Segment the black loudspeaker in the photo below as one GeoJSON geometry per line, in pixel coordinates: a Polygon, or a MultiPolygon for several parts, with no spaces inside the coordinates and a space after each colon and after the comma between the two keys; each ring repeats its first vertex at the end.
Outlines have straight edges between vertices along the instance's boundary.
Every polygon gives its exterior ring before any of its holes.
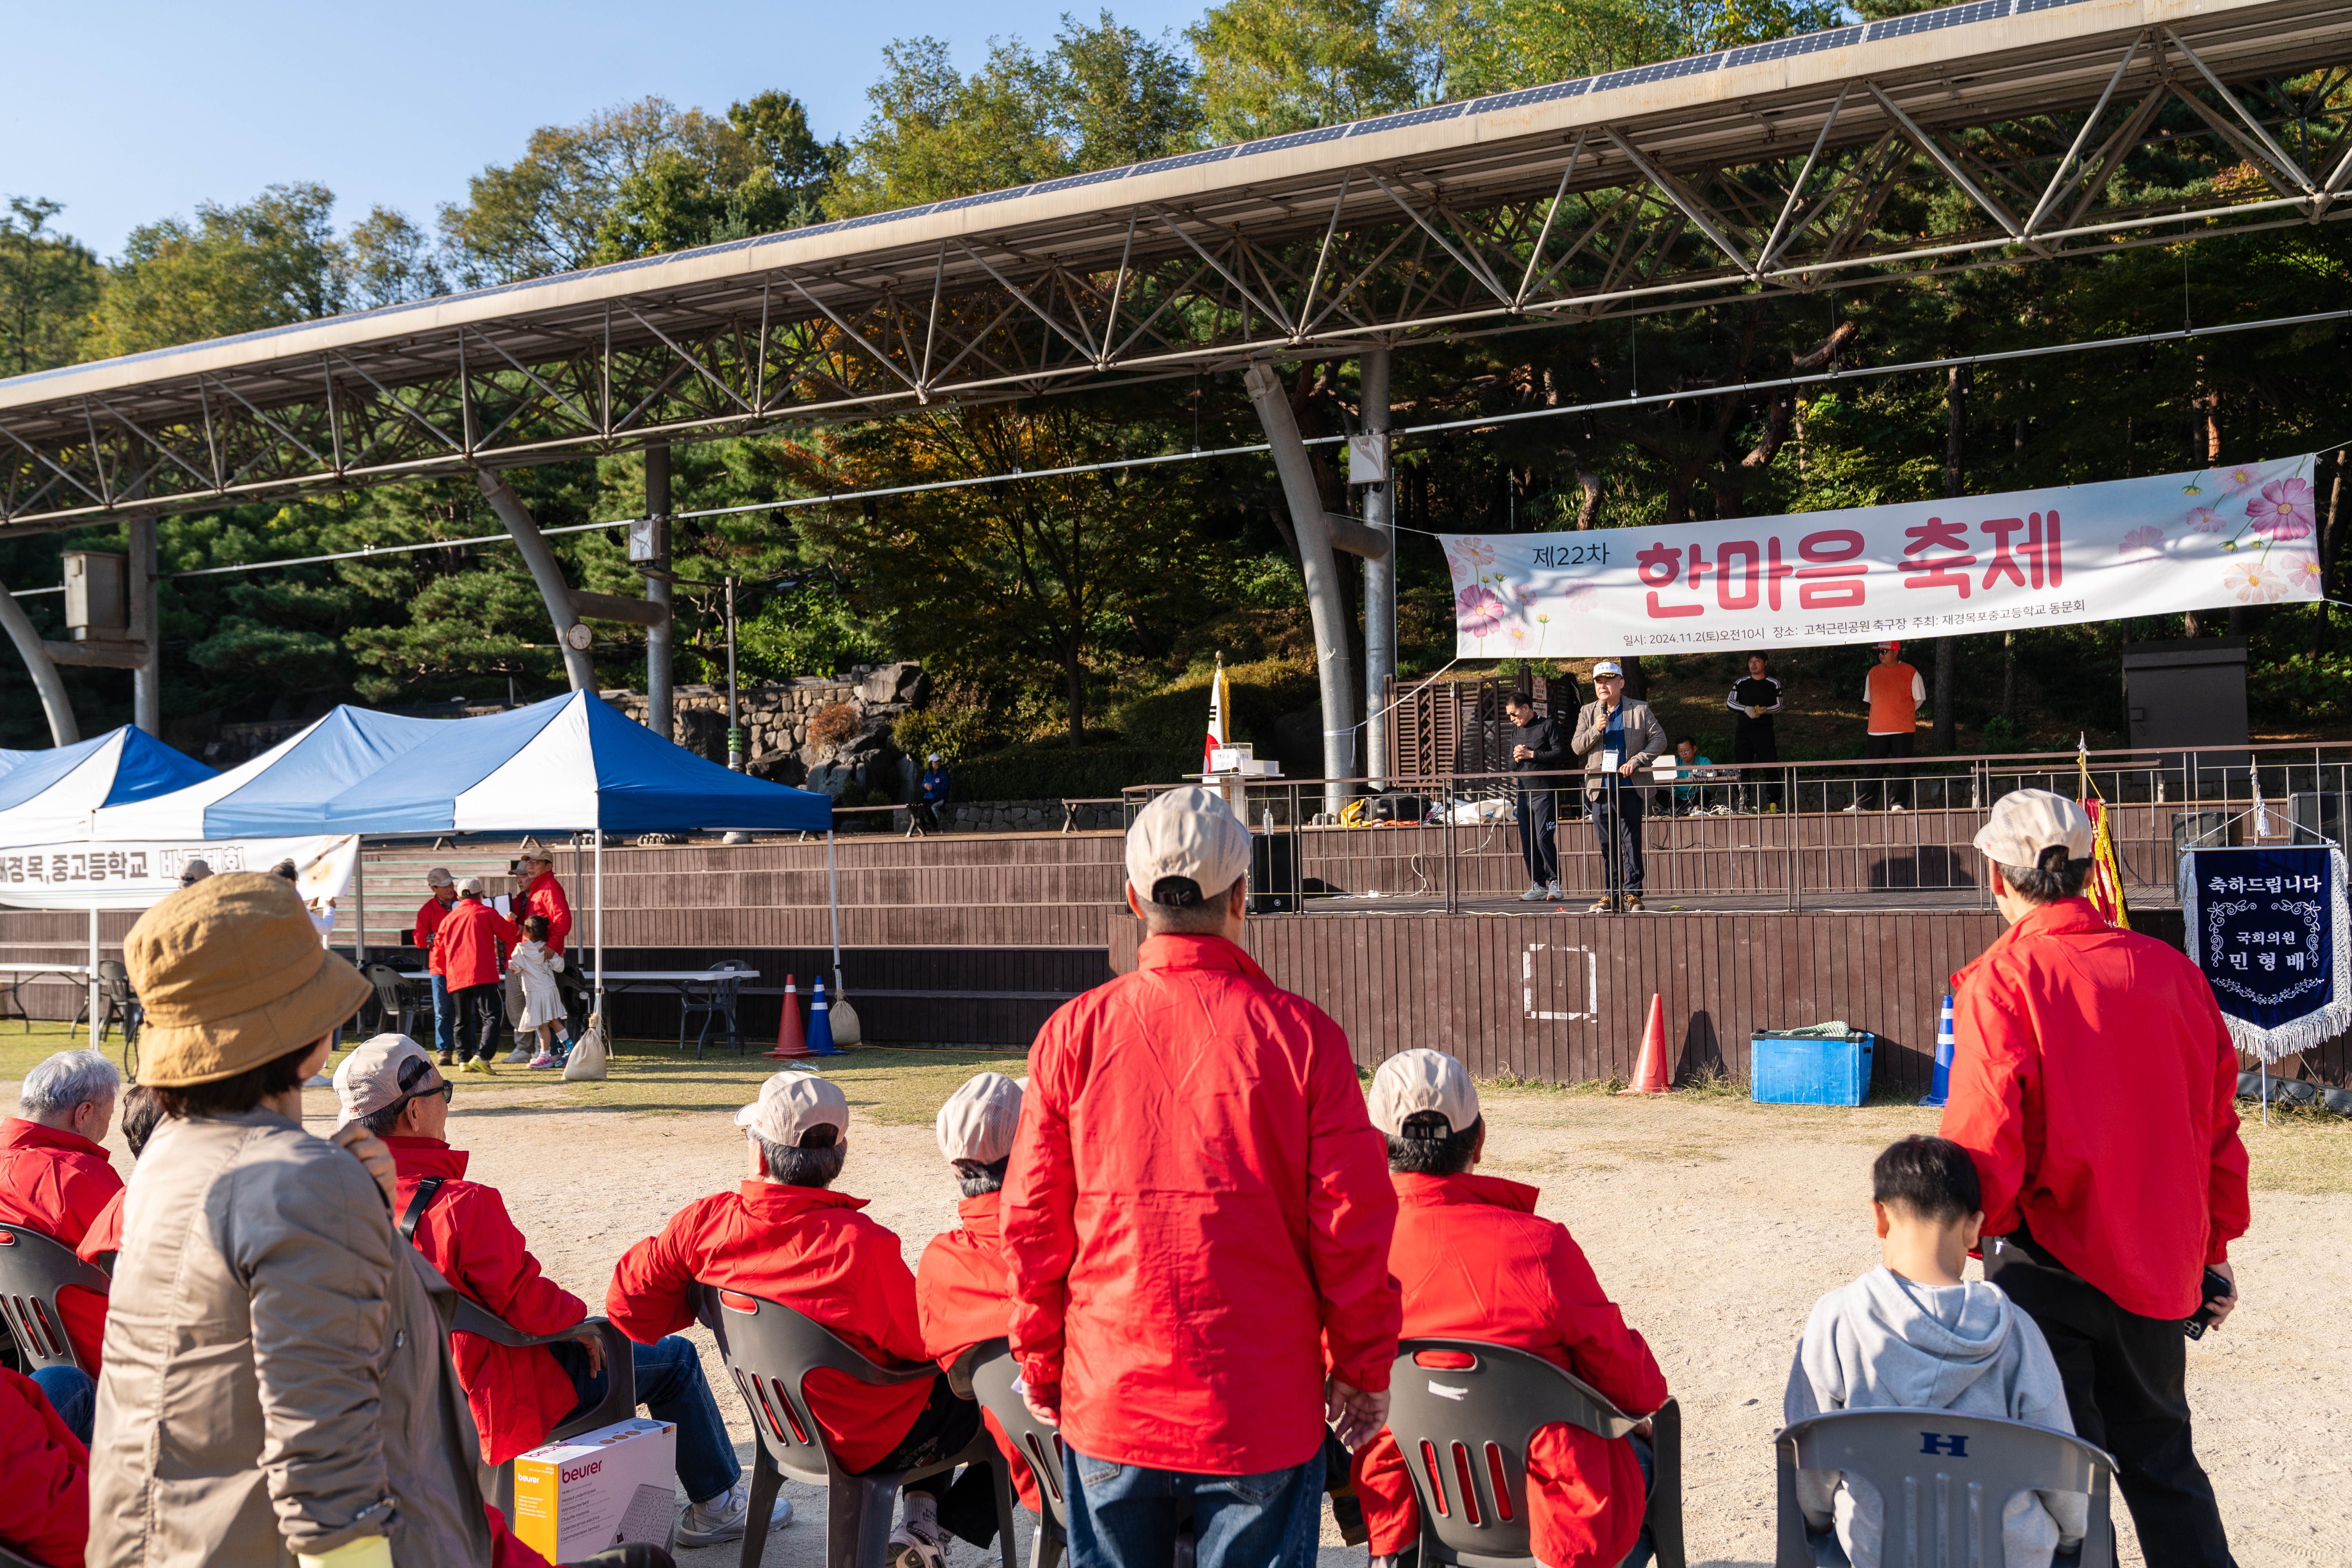
{"type": "Polygon", "coordinates": [[[1296,912],[1300,908],[1301,889],[1299,885],[1296,839],[1286,832],[1253,834],[1248,908],[1251,913],[1296,912]]]}
{"type": "Polygon", "coordinates": [[[1386,823],[1396,822],[1419,823],[1428,815],[1429,804],[1425,796],[1396,792],[1385,792],[1370,796],[1368,810],[1371,821],[1386,823]]]}

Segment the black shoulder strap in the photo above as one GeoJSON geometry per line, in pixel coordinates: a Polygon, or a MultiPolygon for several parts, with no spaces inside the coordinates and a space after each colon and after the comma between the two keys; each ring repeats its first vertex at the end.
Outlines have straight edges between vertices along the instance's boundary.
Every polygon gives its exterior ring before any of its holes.
{"type": "Polygon", "coordinates": [[[403,1238],[413,1243],[414,1235],[422,1218],[436,1198],[446,1179],[439,1176],[421,1178],[405,1212],[398,1222],[403,1238]]]}

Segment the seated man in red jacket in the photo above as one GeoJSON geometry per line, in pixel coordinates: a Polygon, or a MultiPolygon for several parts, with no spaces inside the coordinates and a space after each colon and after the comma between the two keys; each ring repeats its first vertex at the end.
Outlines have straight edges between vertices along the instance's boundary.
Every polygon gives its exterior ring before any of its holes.
{"type": "Polygon", "coordinates": [[[68,1426],[31,1378],[0,1368],[0,1546],[49,1568],[81,1568],[89,1526],[88,1447],[68,1426]]]}
{"type": "MultiPolygon", "coordinates": [[[[19,1115],[0,1125],[0,1221],[36,1230],[76,1248],[124,1184],[101,1143],[113,1120],[121,1085],[120,1073],[101,1052],[85,1049],[54,1054],[27,1071],[19,1092],[19,1115]]],[[[105,1297],[68,1287],[58,1299],[66,1333],[83,1376],[94,1380],[100,1369],[107,1304],[105,1297]]],[[[51,1376],[79,1388],[70,1367],[36,1376],[62,1404],[74,1401],[71,1390],[51,1386],[51,1376]]]]}
{"type": "MultiPolygon", "coordinates": [[[[1565,1226],[1536,1216],[1537,1189],[1470,1172],[1482,1156],[1486,1132],[1475,1085],[1458,1059],[1433,1050],[1416,1048],[1383,1062],[1370,1090],[1370,1119],[1387,1134],[1399,1211],[1389,1263],[1404,1296],[1402,1339],[1455,1337],[1525,1349],[1578,1376],[1628,1413],[1653,1413],[1668,1396],[1663,1374],[1643,1339],[1625,1324],[1565,1226]]],[[[1558,1423],[1538,1430],[1528,1447],[1528,1509],[1533,1555],[1548,1568],[1614,1568],[1634,1552],[1645,1510],[1648,1451],[1637,1439],[1612,1440],[1558,1423]]],[[[1375,1559],[1396,1556],[1415,1543],[1420,1525],[1413,1493],[1393,1436],[1385,1429],[1357,1455],[1357,1489],[1365,1507],[1375,1559]]]]}
{"type": "MultiPolygon", "coordinates": [[[[639,1342],[685,1329],[695,1321],[694,1285],[700,1283],[774,1301],[804,1314],[879,1365],[926,1361],[913,1281],[895,1234],[861,1213],[866,1201],[827,1191],[845,1163],[848,1105],[839,1087],[813,1072],[788,1070],[773,1074],[735,1120],[746,1130],[747,1175],[736,1190],[698,1200],[676,1215],[659,1235],[632,1246],[617,1264],[606,1302],[609,1319],[639,1342]]],[[[978,1405],[954,1394],[943,1373],[905,1384],[870,1385],[827,1368],[807,1376],[808,1400],[829,1452],[850,1474],[903,1470],[934,1463],[966,1447],[980,1431],[978,1405]]],[[[908,1485],[902,1495],[903,1521],[890,1542],[890,1568],[940,1568],[946,1531],[985,1547],[995,1534],[992,1478],[980,1466],[969,1466],[951,1489],[946,1472],[908,1485]]]]}
{"type": "MultiPolygon", "coordinates": [[[[927,1353],[945,1370],[974,1344],[1008,1336],[1011,1306],[1000,1225],[1001,1191],[1019,1122],[1022,1091],[1018,1084],[998,1073],[983,1072],[968,1080],[943,1104],[934,1125],[940,1152],[954,1170],[963,1196],[958,1205],[960,1227],[939,1234],[928,1244],[916,1269],[917,1306],[927,1353]]],[[[1023,1505],[1034,1513],[1044,1514],[1035,1479],[992,1413],[983,1411],[982,1418],[1007,1460],[1023,1505]]]]}
{"type": "MultiPolygon", "coordinates": [[[[394,1217],[405,1236],[456,1289],[527,1335],[556,1333],[583,1322],[584,1303],[546,1278],[495,1188],[465,1179],[469,1156],[445,1141],[452,1089],[424,1047],[406,1036],[387,1033],[361,1043],[335,1072],[341,1123],[358,1122],[389,1147],[398,1173],[394,1217]]],[[[451,1355],[480,1436],[483,1462],[493,1467],[544,1444],[557,1426],[603,1400],[607,1389],[603,1342],[591,1328],[572,1341],[540,1347],[505,1347],[463,1331],[451,1334],[451,1355]]],[[[677,1426],[677,1472],[690,1502],[677,1536],[681,1546],[702,1546],[741,1538],[750,1493],[692,1343],[675,1335],[636,1347],[634,1362],[637,1394],[654,1415],[677,1426]]],[[[773,1523],[788,1522],[792,1505],[779,1499],[773,1523]]]]}

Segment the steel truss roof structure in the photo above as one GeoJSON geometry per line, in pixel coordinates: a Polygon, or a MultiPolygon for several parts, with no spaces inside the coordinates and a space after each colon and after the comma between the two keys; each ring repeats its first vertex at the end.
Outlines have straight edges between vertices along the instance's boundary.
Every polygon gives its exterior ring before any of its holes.
{"type": "Polygon", "coordinates": [[[0,533],[623,450],[647,445],[1231,365],[1685,307],[1734,296],[1816,289],[2337,218],[2352,213],[2352,0],[1977,0],[1968,5],[637,261],[0,382],[0,533]],[[2183,184],[2175,153],[2227,164],[2228,178],[2183,184]]]}

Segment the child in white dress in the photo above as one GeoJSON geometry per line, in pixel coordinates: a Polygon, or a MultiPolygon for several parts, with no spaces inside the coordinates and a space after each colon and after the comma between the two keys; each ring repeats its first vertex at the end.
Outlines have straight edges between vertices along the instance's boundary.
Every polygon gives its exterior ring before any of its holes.
{"type": "Polygon", "coordinates": [[[525,940],[516,944],[509,957],[509,972],[521,977],[524,1007],[516,1026],[518,1036],[536,1035],[538,1047],[528,1066],[536,1068],[560,1067],[571,1045],[565,1028],[565,1008],[554,975],[563,968],[563,956],[546,948],[549,922],[545,917],[533,915],[520,921],[525,940]]]}

